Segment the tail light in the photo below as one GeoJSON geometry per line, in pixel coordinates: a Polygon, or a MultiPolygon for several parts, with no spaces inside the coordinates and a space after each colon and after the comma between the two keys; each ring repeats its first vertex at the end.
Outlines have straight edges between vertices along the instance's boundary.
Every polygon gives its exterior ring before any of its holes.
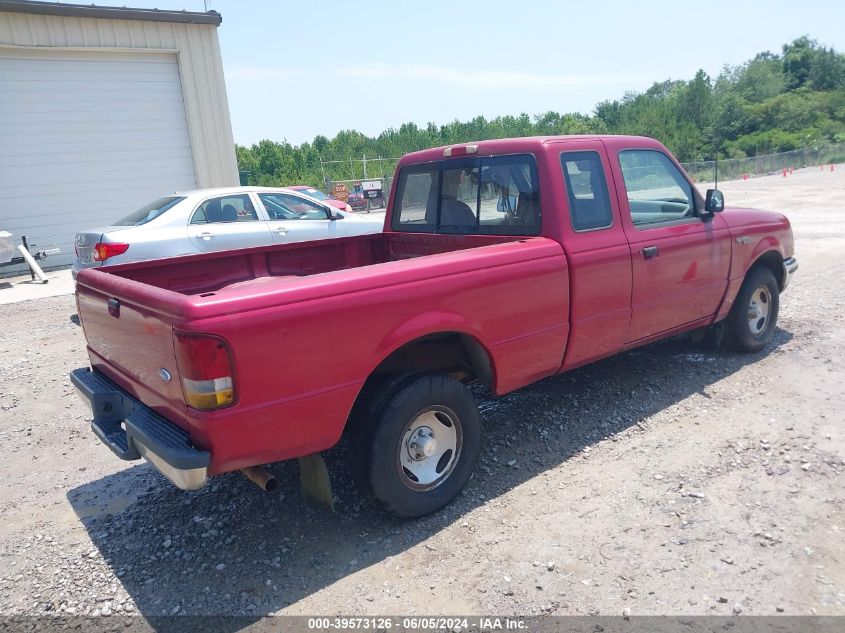
{"type": "Polygon", "coordinates": [[[129,247],[129,243],[98,243],[94,246],[93,253],[93,260],[99,262],[105,261],[111,257],[125,253],[129,247]]]}
{"type": "Polygon", "coordinates": [[[234,365],[228,344],[222,339],[211,335],[199,335],[177,332],[173,336],[185,403],[193,408],[204,411],[222,408],[232,405],[235,401],[234,376],[234,365]]]}
{"type": "Polygon", "coordinates": [[[445,157],[464,156],[462,155],[476,154],[478,151],[478,145],[474,144],[469,145],[448,147],[444,149],[443,154],[445,157]]]}

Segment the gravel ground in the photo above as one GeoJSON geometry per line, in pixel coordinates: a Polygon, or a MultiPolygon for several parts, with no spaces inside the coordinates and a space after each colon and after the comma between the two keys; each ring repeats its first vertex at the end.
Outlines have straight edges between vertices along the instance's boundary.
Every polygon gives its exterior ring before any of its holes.
{"type": "Polygon", "coordinates": [[[336,514],[310,507],[300,497],[295,464],[273,466],[283,483],[278,493],[263,493],[237,473],[217,478],[201,492],[181,493],[143,462],[121,463],[89,432],[87,408],[74,396],[67,372],[87,363],[72,296],[0,306],[0,561],[0,614],[74,613],[79,614],[435,614],[845,614],[845,476],[843,289],[840,268],[845,245],[845,167],[837,171],[799,170],[792,176],[722,183],[729,203],[787,211],[793,221],[801,270],[782,300],[780,326],[770,350],[746,356],[700,350],[681,340],[664,341],[531,386],[500,399],[478,391],[486,438],[477,474],[458,501],[434,516],[406,523],[384,519],[363,503],[351,485],[341,446],[328,456],[338,498],[336,514]]]}

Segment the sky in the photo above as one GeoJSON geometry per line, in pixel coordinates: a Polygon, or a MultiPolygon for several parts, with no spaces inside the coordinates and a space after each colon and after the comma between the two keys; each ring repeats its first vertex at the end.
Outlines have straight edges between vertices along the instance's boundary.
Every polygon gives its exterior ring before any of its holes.
{"type": "MultiPolygon", "coordinates": [[[[656,81],[691,78],[700,67],[715,78],[725,64],[740,64],[762,51],[780,52],[782,45],[804,34],[845,52],[845,3],[840,0],[698,1],[609,0],[593,1],[480,0],[353,1],[323,0],[207,0],[206,6],[223,14],[219,34],[235,142],[245,146],[266,138],[298,145],[320,134],[331,137],[341,130],[355,129],[371,136],[406,122],[440,124],[482,116],[578,112],[588,114],[603,100],[620,98],[628,91],[643,91],[656,81]]],[[[93,0],[98,4],[204,11],[204,0],[93,0]]]]}

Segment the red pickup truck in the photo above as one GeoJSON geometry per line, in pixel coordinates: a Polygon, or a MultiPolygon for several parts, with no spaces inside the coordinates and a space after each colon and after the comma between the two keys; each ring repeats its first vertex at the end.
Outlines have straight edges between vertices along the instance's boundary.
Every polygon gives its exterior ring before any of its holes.
{"type": "MultiPolygon", "coordinates": [[[[699,329],[732,350],[757,352],[772,340],[780,297],[796,267],[790,223],[781,213],[725,207],[721,192],[710,189],[703,198],[670,153],[656,140],[622,135],[504,139],[430,149],[405,156],[398,165],[382,234],[237,250],[83,270],[78,276],[76,300],[92,367],[73,371],[71,380],[93,407],[93,431],[123,460],[145,458],[181,489],[198,489],[209,476],[241,469],[267,488],[273,481],[261,465],[298,457],[303,465],[349,433],[352,470],[363,494],[399,517],[419,516],[443,507],[462,489],[474,470],[481,442],[479,415],[467,383],[481,382],[500,395],[544,378],[668,336],[699,329]]],[[[308,471],[310,477],[325,478],[324,465],[308,471]]]]}

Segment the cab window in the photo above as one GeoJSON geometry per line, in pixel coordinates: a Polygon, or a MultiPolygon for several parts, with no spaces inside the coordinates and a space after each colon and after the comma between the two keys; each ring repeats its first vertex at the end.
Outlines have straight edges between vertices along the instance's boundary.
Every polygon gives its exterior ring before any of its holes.
{"type": "Polygon", "coordinates": [[[202,203],[194,212],[190,224],[224,223],[257,221],[258,217],[249,196],[245,193],[235,195],[229,195],[212,198],[202,203]]]}
{"type": "Polygon", "coordinates": [[[626,188],[632,222],[639,226],[680,221],[696,216],[692,187],[674,163],[662,152],[655,150],[624,150],[619,153],[619,160],[626,188]]]}
{"type": "Polygon", "coordinates": [[[569,203],[571,225],[575,231],[585,231],[611,227],[612,215],[609,196],[603,168],[598,153],[590,151],[570,152],[561,154],[561,161],[569,203]]]}
{"type": "Polygon", "coordinates": [[[395,229],[413,232],[433,232],[437,223],[437,200],[439,184],[439,168],[437,164],[432,165],[412,166],[402,169],[400,176],[397,192],[393,224],[395,229]]]}
{"type": "Polygon", "coordinates": [[[536,165],[532,155],[514,155],[485,158],[459,159],[405,167],[400,171],[392,227],[395,231],[469,234],[538,235],[541,227],[541,212],[536,165]]]}
{"type": "Polygon", "coordinates": [[[475,233],[477,225],[477,212],[479,188],[479,169],[477,163],[461,167],[442,169],[441,174],[439,216],[439,228],[446,232],[475,233]]]}

